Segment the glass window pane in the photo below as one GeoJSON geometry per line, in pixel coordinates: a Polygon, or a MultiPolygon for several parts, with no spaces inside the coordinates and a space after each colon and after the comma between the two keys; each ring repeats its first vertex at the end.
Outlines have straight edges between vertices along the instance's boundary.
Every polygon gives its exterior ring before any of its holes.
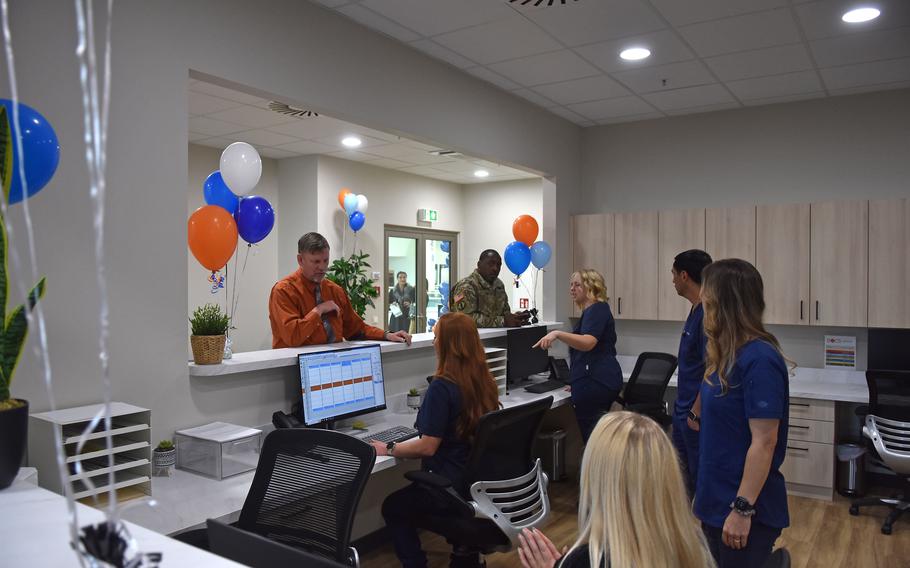
{"type": "Polygon", "coordinates": [[[430,331],[440,315],[448,311],[449,293],[451,286],[451,240],[436,240],[426,239],[426,277],[427,283],[426,328],[420,331],[430,331]]]}
{"type": "Polygon", "coordinates": [[[389,237],[388,238],[388,272],[386,276],[386,318],[387,330],[391,332],[402,331],[415,332],[417,317],[416,303],[417,293],[415,286],[417,275],[417,238],[389,237]]]}

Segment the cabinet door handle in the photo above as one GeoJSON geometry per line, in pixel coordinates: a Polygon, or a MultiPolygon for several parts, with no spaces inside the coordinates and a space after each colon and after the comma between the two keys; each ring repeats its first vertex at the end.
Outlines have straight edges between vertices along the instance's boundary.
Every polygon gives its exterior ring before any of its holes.
{"type": "Polygon", "coordinates": [[[796,428],[805,429],[807,430],[811,428],[809,426],[805,426],[793,424],[789,424],[789,428],[796,428]]]}
{"type": "Polygon", "coordinates": [[[798,451],[809,452],[809,448],[804,448],[789,446],[788,444],[787,449],[788,450],[794,450],[798,451]]]}
{"type": "Polygon", "coordinates": [[[795,403],[791,402],[790,405],[791,406],[810,407],[810,404],[804,403],[795,403]]]}
{"type": "Polygon", "coordinates": [[[618,314],[621,315],[621,297],[618,297],[618,314]]]}
{"type": "Polygon", "coordinates": [[[800,320],[803,320],[804,318],[804,301],[802,300],[800,300],[800,320]]]}
{"type": "Polygon", "coordinates": [[[815,318],[817,322],[819,319],[819,302],[817,299],[815,303],[816,313],[815,318]]]}

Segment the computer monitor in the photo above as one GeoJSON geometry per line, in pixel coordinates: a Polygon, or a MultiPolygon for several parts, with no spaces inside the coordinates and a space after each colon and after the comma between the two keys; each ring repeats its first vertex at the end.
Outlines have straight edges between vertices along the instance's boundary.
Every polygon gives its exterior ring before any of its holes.
{"type": "Polygon", "coordinates": [[[910,329],[883,329],[873,328],[868,330],[868,368],[879,370],[897,370],[910,371],[910,350],[906,347],[910,346],[910,329]]]}
{"type": "Polygon", "coordinates": [[[326,424],[330,427],[333,421],[385,409],[386,407],[380,345],[369,345],[341,349],[304,353],[298,355],[301,386],[301,418],[307,426],[326,424]]]}
{"type": "Polygon", "coordinates": [[[507,350],[507,380],[512,383],[520,383],[532,375],[549,371],[549,359],[547,350],[531,347],[546,335],[547,331],[546,326],[540,325],[509,329],[506,336],[507,350]]]}

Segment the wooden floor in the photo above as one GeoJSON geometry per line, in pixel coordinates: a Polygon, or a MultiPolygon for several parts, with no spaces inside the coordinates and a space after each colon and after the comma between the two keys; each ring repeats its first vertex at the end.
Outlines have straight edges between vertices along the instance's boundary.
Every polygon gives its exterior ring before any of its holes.
{"type": "MultiPolygon", "coordinates": [[[[880,527],[885,515],[886,508],[872,508],[861,510],[859,517],[851,517],[848,512],[848,500],[838,496],[833,502],[797,497],[789,498],[791,527],[785,530],[776,545],[790,549],[793,568],[910,568],[910,518],[905,517],[895,523],[892,536],[880,534],[880,527]]],[[[552,512],[544,531],[559,547],[573,543],[577,522],[577,485],[566,482],[550,485],[552,512]]],[[[448,566],[449,550],[443,538],[424,532],[421,537],[432,568],[448,566]]],[[[391,544],[362,556],[361,564],[366,568],[399,566],[391,544]]],[[[489,568],[512,568],[521,565],[516,552],[487,556],[489,568]]]]}

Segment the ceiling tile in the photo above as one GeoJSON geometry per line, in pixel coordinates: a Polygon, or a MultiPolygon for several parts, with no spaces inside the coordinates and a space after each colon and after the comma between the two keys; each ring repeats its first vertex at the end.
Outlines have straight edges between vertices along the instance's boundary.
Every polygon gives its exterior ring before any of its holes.
{"type": "Polygon", "coordinates": [[[490,65],[490,69],[522,85],[528,86],[565,81],[600,74],[599,70],[568,49],[555,52],[547,53],[490,65]]]}
{"type": "Polygon", "coordinates": [[[652,92],[712,83],[716,82],[708,69],[700,62],[696,60],[637,69],[614,73],[613,77],[636,93],[652,92]]]}
{"type": "Polygon", "coordinates": [[[517,15],[513,17],[437,36],[432,38],[438,43],[468,58],[483,64],[487,64],[560,49],[562,46],[534,24],[517,15]]]}
{"type": "Polygon", "coordinates": [[[400,24],[425,36],[431,36],[508,17],[514,16],[514,12],[504,3],[484,0],[362,0],[360,4],[400,24]]]}
{"type": "Polygon", "coordinates": [[[806,100],[827,97],[824,92],[819,91],[819,92],[788,95],[765,98],[744,100],[743,103],[746,106],[760,106],[772,104],[776,104],[806,100]]]}
{"type": "Polygon", "coordinates": [[[218,137],[213,137],[205,139],[193,143],[200,145],[211,147],[223,150],[224,149],[236,141],[231,139],[218,137]]]}
{"type": "Polygon", "coordinates": [[[810,46],[815,57],[816,62],[819,67],[831,67],[884,59],[892,59],[910,56],[910,30],[906,29],[875,31],[859,34],[854,34],[810,42],[810,46]]]}
{"type": "Polygon", "coordinates": [[[786,6],[788,0],[688,0],[684,1],[676,0],[651,0],[652,5],[674,26],[680,26],[700,22],[719,19],[786,6]]]}
{"type": "Polygon", "coordinates": [[[189,91],[203,93],[215,96],[220,98],[234,101],[245,104],[256,105],[266,105],[268,101],[263,98],[202,81],[198,81],[190,85],[189,91]]]}
{"type": "Polygon", "coordinates": [[[315,139],[330,136],[335,136],[339,138],[350,131],[350,124],[325,116],[314,117],[301,119],[268,128],[268,130],[302,139],[315,139]]]}
{"type": "MultiPolygon", "coordinates": [[[[354,151],[387,144],[387,141],[374,138],[358,133],[357,136],[361,141],[361,145],[354,151]]],[[[341,148],[345,148],[341,143],[341,137],[335,135],[316,139],[315,141],[330,147],[341,148]]]]}
{"type": "Polygon", "coordinates": [[[191,142],[196,142],[210,137],[210,136],[203,134],[191,132],[189,132],[188,135],[188,141],[191,142]]]}
{"type": "Polygon", "coordinates": [[[375,156],[352,150],[342,150],[344,151],[332,152],[313,152],[337,158],[352,161],[363,162],[377,158],[375,156]]]}
{"type": "Polygon", "coordinates": [[[296,153],[301,155],[312,154],[319,154],[329,152],[338,146],[329,146],[311,141],[305,140],[284,145],[278,147],[278,149],[296,153]]]}
{"type": "Polygon", "coordinates": [[[586,123],[590,120],[573,111],[563,107],[554,107],[547,109],[548,111],[555,114],[576,124],[586,123]]]}
{"type": "Polygon", "coordinates": [[[360,5],[354,4],[349,4],[336,10],[353,20],[365,26],[404,42],[414,41],[420,39],[420,35],[360,5]]]}
{"type": "Polygon", "coordinates": [[[642,114],[654,111],[654,108],[640,98],[635,96],[629,96],[569,105],[569,109],[587,118],[597,121],[604,118],[611,118],[620,116],[642,114]]]}
{"type": "Polygon", "coordinates": [[[579,47],[573,50],[606,72],[614,72],[693,59],[694,55],[688,47],[671,31],[661,31],[628,38],[579,47]],[[619,54],[622,50],[633,46],[640,46],[647,47],[651,52],[651,56],[644,60],[635,62],[620,59],[619,54]]]}
{"type": "Polygon", "coordinates": [[[226,122],[212,118],[206,117],[191,117],[189,120],[189,130],[192,132],[212,136],[220,136],[234,132],[244,131],[248,129],[248,127],[236,124],[226,122]]]}
{"type": "Polygon", "coordinates": [[[388,133],[362,126],[349,123],[345,123],[347,126],[347,131],[361,135],[367,136],[371,138],[383,141],[387,143],[397,143],[403,140],[401,137],[395,134],[388,133]]]}
{"type": "Polygon", "coordinates": [[[595,122],[599,125],[604,125],[633,122],[661,118],[664,116],[661,112],[652,112],[648,113],[622,116],[601,119],[595,122]]]}
{"type": "Polygon", "coordinates": [[[317,2],[329,8],[334,8],[346,4],[349,0],[314,0],[317,2]]]}
{"type": "Polygon", "coordinates": [[[425,152],[419,151],[414,151],[414,153],[406,154],[400,156],[400,159],[414,164],[427,165],[439,164],[446,163],[453,160],[450,158],[446,158],[435,156],[425,152]]]}
{"type": "Polygon", "coordinates": [[[503,89],[511,91],[521,88],[522,86],[496,73],[485,67],[480,66],[467,69],[464,71],[493,84],[503,89]]]}
{"type": "Polygon", "coordinates": [[[812,69],[813,65],[807,49],[803,43],[774,47],[723,55],[711,58],[705,59],[705,63],[710,67],[721,81],[729,81],[812,69]]]}
{"type": "Polygon", "coordinates": [[[618,97],[628,95],[630,91],[612,79],[604,75],[595,76],[552,84],[536,86],[533,90],[560,104],[570,104],[587,101],[618,97]]]}
{"type": "Polygon", "coordinates": [[[371,146],[368,152],[373,155],[385,158],[397,158],[406,161],[402,156],[408,155],[416,153],[414,148],[404,143],[393,143],[395,144],[390,144],[371,146]]]}
{"type": "Polygon", "coordinates": [[[709,105],[735,102],[734,98],[720,84],[713,84],[643,95],[643,98],[661,110],[665,111],[689,108],[701,107],[709,105]]]}
{"type": "Polygon", "coordinates": [[[436,168],[444,172],[460,174],[472,174],[478,167],[472,163],[465,161],[459,161],[461,160],[443,164],[436,166],[436,168]]]}
{"type": "Polygon", "coordinates": [[[732,103],[723,103],[683,109],[666,111],[666,114],[672,116],[695,114],[740,108],[742,107],[739,103],[734,102],[732,103]]]}
{"type": "Polygon", "coordinates": [[[902,82],[874,85],[868,85],[848,88],[844,89],[830,90],[829,93],[832,96],[849,95],[876,91],[874,92],[898,89],[906,89],[910,88],[910,81],[902,81],[902,82]]]}
{"type": "Polygon", "coordinates": [[[843,21],[841,17],[847,11],[857,6],[857,0],[825,0],[802,4],[796,8],[798,18],[807,39],[812,40],[848,34],[910,26],[910,3],[906,0],[876,0],[870,4],[881,10],[881,15],[876,19],[866,22],[850,24],[843,21]]]}
{"type": "Polygon", "coordinates": [[[816,72],[812,70],[773,76],[761,77],[729,82],[725,84],[740,100],[759,99],[786,96],[823,91],[823,87],[816,72]]]}
{"type": "Polygon", "coordinates": [[[432,57],[449,63],[454,66],[462,69],[475,66],[476,63],[428,39],[424,39],[407,44],[412,47],[432,57]]]}
{"type": "Polygon", "coordinates": [[[378,159],[373,159],[365,160],[364,163],[378,167],[393,169],[398,169],[404,167],[408,167],[414,165],[407,162],[402,161],[389,158],[380,158],[378,159]]]}
{"type": "Polygon", "coordinates": [[[565,45],[575,46],[659,30],[666,27],[660,17],[643,2],[639,0],[597,0],[574,3],[570,6],[559,6],[552,9],[529,12],[527,16],[565,45]]]}
{"type": "Polygon", "coordinates": [[[910,57],[892,60],[882,61],[832,68],[821,69],[820,72],[826,85],[829,89],[836,90],[870,85],[885,84],[906,81],[910,81],[910,57]]]}
{"type": "Polygon", "coordinates": [[[292,157],[299,156],[299,154],[275,148],[267,147],[262,147],[257,149],[260,155],[267,158],[280,159],[292,157]]]}
{"type": "Polygon", "coordinates": [[[513,94],[522,98],[534,104],[544,108],[549,108],[554,106],[558,106],[558,104],[535,92],[528,89],[520,89],[511,92],[513,94]]]}
{"type": "Polygon", "coordinates": [[[291,143],[298,141],[300,139],[262,129],[258,129],[233,134],[232,136],[236,137],[241,140],[253,145],[274,146],[291,143]]]}
{"type": "Polygon", "coordinates": [[[248,128],[262,128],[274,126],[290,122],[296,121],[296,118],[271,111],[251,106],[245,105],[209,114],[208,117],[246,126],[248,128]]]}
{"type": "Polygon", "coordinates": [[[422,175],[426,176],[431,175],[438,175],[442,173],[442,171],[432,167],[422,165],[420,166],[404,167],[400,170],[417,175],[422,175]]]}
{"type": "Polygon", "coordinates": [[[188,94],[188,111],[191,116],[208,114],[235,107],[240,106],[241,103],[220,98],[201,93],[190,91],[188,94]]]}
{"type": "Polygon", "coordinates": [[[704,57],[781,45],[797,43],[801,40],[797,25],[788,8],[780,9],[695,24],[679,28],[680,33],[698,54],[704,57]]]}

